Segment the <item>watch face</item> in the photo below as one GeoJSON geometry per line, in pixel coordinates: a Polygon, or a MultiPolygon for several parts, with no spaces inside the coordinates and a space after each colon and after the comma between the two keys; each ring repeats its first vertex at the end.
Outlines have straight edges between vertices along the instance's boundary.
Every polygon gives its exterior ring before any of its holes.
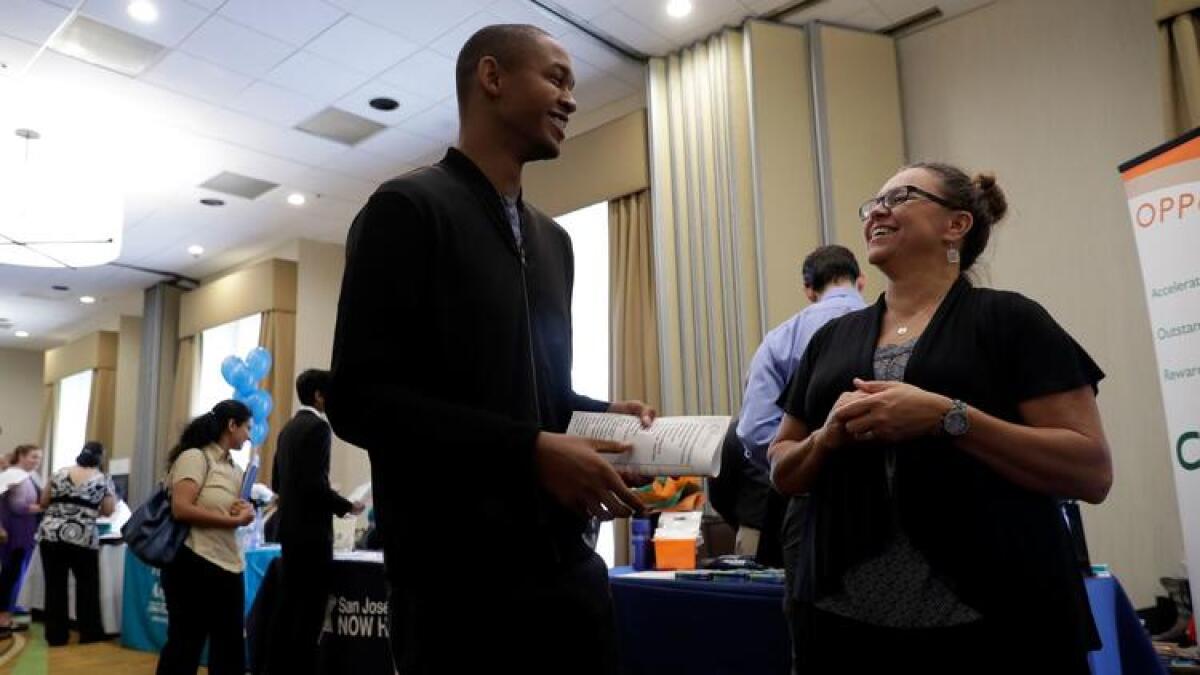
{"type": "Polygon", "coordinates": [[[946,414],[943,422],[943,426],[946,433],[952,436],[960,436],[966,433],[968,429],[968,419],[965,411],[959,410],[954,410],[946,414]]]}

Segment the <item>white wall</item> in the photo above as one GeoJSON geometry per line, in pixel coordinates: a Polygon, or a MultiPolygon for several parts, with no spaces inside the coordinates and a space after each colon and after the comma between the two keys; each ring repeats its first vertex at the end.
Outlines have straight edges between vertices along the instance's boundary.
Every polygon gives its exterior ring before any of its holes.
{"type": "Polygon", "coordinates": [[[1084,507],[1085,526],[1094,561],[1110,562],[1137,606],[1147,606],[1161,590],[1158,576],[1180,574],[1182,542],[1150,329],[1128,213],[1116,165],[1163,141],[1155,31],[1150,1],[1112,0],[1001,0],[984,8],[898,40],[907,145],[910,159],[943,159],[973,170],[993,170],[1009,197],[1010,217],[997,231],[985,276],[990,285],[1018,290],[1042,302],[1106,370],[1099,401],[1114,456],[1115,484],[1107,501],[1099,507],[1084,507]]]}
{"type": "Polygon", "coordinates": [[[18,445],[26,443],[41,443],[43,439],[38,438],[43,394],[43,351],[38,351],[0,348],[0,453],[7,454],[18,445]]]}
{"type": "MultiPolygon", "coordinates": [[[[300,239],[297,261],[298,267],[295,368],[296,375],[310,368],[329,369],[345,254],[343,246],[300,239]]],[[[332,448],[330,481],[344,494],[370,478],[369,460],[366,452],[335,437],[332,448]]],[[[298,409],[300,404],[292,388],[293,410],[298,409]]]]}

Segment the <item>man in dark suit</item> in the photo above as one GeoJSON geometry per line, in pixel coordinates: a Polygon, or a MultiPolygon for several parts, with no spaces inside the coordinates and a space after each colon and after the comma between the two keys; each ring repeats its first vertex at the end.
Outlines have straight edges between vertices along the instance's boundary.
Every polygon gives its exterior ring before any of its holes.
{"type": "Polygon", "coordinates": [[[345,499],[330,487],[329,478],[332,433],[325,416],[325,395],[330,389],[330,371],[309,369],[295,380],[301,408],[279,433],[272,477],[272,488],[278,495],[278,536],[282,549],[282,577],[271,645],[268,672],[278,674],[316,673],[317,647],[328,597],[333,537],[332,517],[362,513],[363,504],[345,499]]]}
{"type": "Polygon", "coordinates": [[[649,425],[655,411],[644,403],[598,401],[576,394],[571,384],[573,251],[566,231],[522,199],[521,174],[524,163],[556,157],[575,106],[572,63],[561,44],[535,26],[510,25],[481,28],[461,49],[456,70],[460,125],[459,141],[440,162],[386,182],[372,196],[350,227],[332,358],[334,378],[328,413],[338,435],[370,452],[374,500],[389,583],[390,638],[400,674],[495,672],[605,674],[616,672],[614,622],[605,564],[582,539],[590,518],[628,517],[639,502],[599,451],[623,451],[629,447],[564,434],[573,410],[635,414],[649,425]]]}

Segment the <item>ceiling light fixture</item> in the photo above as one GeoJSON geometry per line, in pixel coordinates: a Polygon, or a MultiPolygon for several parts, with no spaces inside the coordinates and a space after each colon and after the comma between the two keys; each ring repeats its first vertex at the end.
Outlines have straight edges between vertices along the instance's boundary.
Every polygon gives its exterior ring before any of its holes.
{"type": "Polygon", "coordinates": [[[690,14],[693,8],[691,0],[669,0],[666,6],[666,10],[669,16],[676,18],[682,18],[690,14]]]}
{"type": "Polygon", "coordinates": [[[156,22],[159,16],[159,12],[154,3],[147,0],[135,0],[127,5],[127,13],[136,20],[142,23],[152,23],[156,22]]]}
{"type": "Polygon", "coordinates": [[[96,302],[96,298],[88,295],[84,295],[79,297],[79,302],[83,304],[93,304],[96,302]]]}
{"type": "Polygon", "coordinates": [[[303,206],[307,201],[305,196],[300,193],[295,192],[288,195],[287,201],[290,205],[297,206],[303,206]]]}
{"type": "Polygon", "coordinates": [[[96,162],[82,153],[65,137],[46,142],[36,130],[21,127],[13,132],[21,140],[0,143],[0,263],[23,266],[76,268],[101,265],[116,259],[120,255],[124,213],[123,195],[111,177],[96,169],[96,162]]]}
{"type": "Polygon", "coordinates": [[[14,336],[18,338],[27,338],[31,335],[26,331],[22,330],[18,330],[14,332],[14,336]]]}
{"type": "Polygon", "coordinates": [[[369,105],[373,108],[384,112],[392,111],[398,108],[399,104],[395,99],[388,97],[378,97],[370,100],[369,105]]]}
{"type": "Polygon", "coordinates": [[[192,245],[187,248],[187,252],[194,257],[198,257],[204,254],[205,250],[203,246],[197,245],[192,245]]]}

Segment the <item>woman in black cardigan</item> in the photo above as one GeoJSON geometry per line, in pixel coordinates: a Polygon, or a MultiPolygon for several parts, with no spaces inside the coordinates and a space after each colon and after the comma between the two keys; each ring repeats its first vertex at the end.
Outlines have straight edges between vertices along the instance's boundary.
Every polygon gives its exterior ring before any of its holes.
{"type": "Polygon", "coordinates": [[[788,515],[789,605],[797,673],[852,672],[854,655],[865,646],[901,673],[909,666],[922,673],[1088,673],[1086,652],[1100,646],[1058,503],[1065,497],[1101,503],[1112,482],[1111,459],[1095,399],[1101,369],[1040,305],[1018,294],[973,287],[964,275],[985,249],[992,226],[1006,213],[1005,197],[991,176],[968,177],[959,169],[941,164],[916,164],[900,171],[860,208],[869,260],[888,277],[887,290],[874,305],[831,322],[815,335],[779,404],[787,413],[769,453],[775,487],[794,498],[788,515]]]}

